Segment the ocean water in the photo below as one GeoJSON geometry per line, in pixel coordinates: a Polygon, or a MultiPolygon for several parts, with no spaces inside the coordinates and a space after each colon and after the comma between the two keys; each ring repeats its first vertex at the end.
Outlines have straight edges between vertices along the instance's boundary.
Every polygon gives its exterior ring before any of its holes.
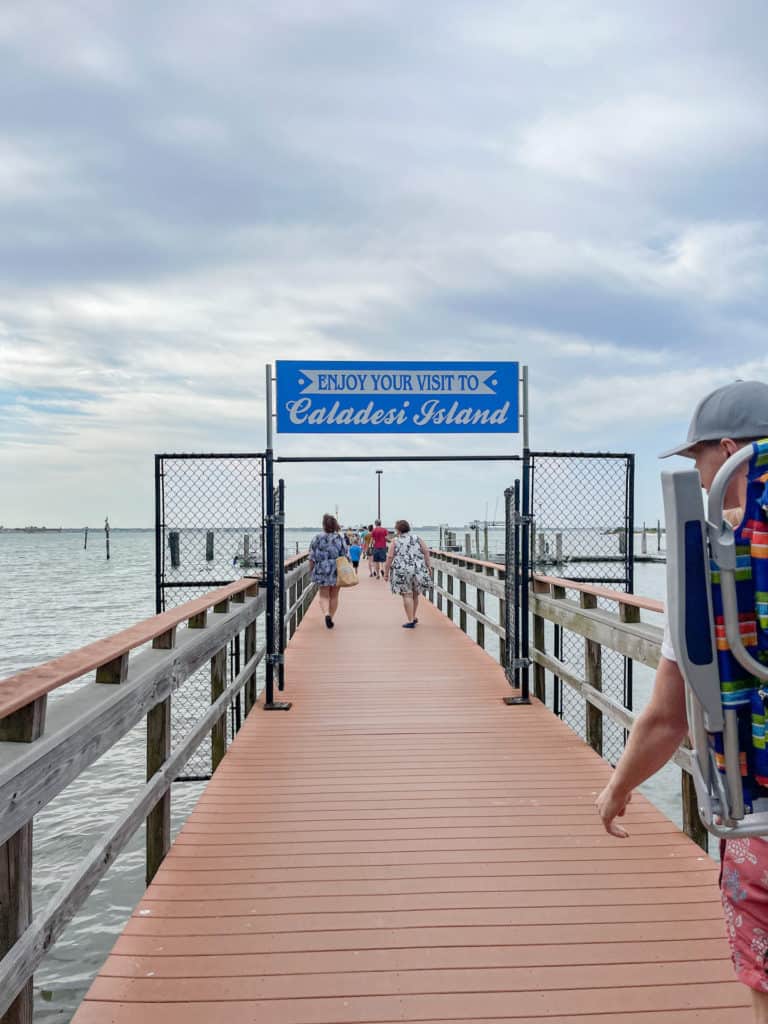
{"type": "MultiPolygon", "coordinates": [[[[92,531],[85,550],[82,531],[29,534],[0,531],[0,573],[3,613],[0,617],[0,679],[117,631],[154,613],[154,533],[150,530],[112,530],[110,561],[106,560],[103,532],[92,531]]],[[[36,817],[34,837],[34,907],[40,909],[103,832],[106,823],[117,819],[144,781],[145,738],[143,725],[136,728],[36,817]]],[[[144,890],[144,832],[140,830],[53,948],[35,975],[36,1022],[68,1022],[144,890]]],[[[652,801],[680,824],[679,770],[669,765],[644,787],[652,801]]],[[[180,829],[202,790],[203,783],[175,783],[172,802],[173,835],[180,829]]],[[[665,568],[661,565],[637,565],[635,592],[663,600],[665,568]]],[[[652,672],[636,665],[634,706],[641,709],[650,694],[652,672]]],[[[286,530],[286,554],[305,549],[315,530],[286,530]]],[[[504,549],[503,530],[491,530],[489,547],[492,555],[504,549]]],[[[419,531],[428,544],[437,545],[438,530],[419,531]]],[[[456,528],[460,543],[466,531],[456,528]]],[[[488,600],[489,614],[497,602],[488,600]]],[[[648,548],[655,551],[655,537],[648,548]]]]}

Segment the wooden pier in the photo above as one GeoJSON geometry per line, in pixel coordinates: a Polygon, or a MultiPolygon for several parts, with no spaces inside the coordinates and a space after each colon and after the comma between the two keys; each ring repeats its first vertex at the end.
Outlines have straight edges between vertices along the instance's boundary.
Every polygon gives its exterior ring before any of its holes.
{"type": "MultiPolygon", "coordinates": [[[[446,1021],[662,1024],[741,1024],[748,1004],[747,992],[732,979],[714,862],[645,799],[636,797],[627,816],[630,840],[617,841],[604,834],[592,804],[611,771],[602,758],[536,700],[528,707],[503,704],[509,686],[499,665],[435,607],[423,602],[416,630],[402,630],[400,606],[383,583],[364,574],[359,588],[343,594],[336,629],[327,630],[315,601],[288,646],[286,672],[293,707],[290,713],[249,715],[74,1017],[77,1024],[338,1024],[446,1021]]],[[[473,610],[451,584],[448,595],[466,615],[473,610]]],[[[499,584],[489,563],[477,563],[486,585],[499,584]]],[[[483,628],[494,626],[477,599],[483,628]]]]}

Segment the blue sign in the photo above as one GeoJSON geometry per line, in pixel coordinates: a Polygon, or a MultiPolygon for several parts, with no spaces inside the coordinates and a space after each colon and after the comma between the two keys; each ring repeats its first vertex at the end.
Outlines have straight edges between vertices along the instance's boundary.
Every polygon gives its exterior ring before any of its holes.
{"type": "Polygon", "coordinates": [[[277,361],[277,430],[285,433],[516,433],[518,429],[519,366],[517,362],[365,362],[277,361]]]}

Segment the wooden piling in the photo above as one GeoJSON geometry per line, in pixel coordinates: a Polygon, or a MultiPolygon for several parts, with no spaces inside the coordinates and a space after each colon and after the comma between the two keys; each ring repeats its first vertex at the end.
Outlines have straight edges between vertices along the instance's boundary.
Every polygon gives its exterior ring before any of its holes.
{"type": "Polygon", "coordinates": [[[559,532],[555,536],[555,558],[557,563],[561,564],[563,560],[563,534],[559,532]]]}
{"type": "Polygon", "coordinates": [[[88,535],[88,529],[87,525],[84,529],[84,550],[87,549],[88,535]]]}
{"type": "Polygon", "coordinates": [[[214,532],[210,530],[206,534],[206,552],[205,556],[207,561],[209,562],[214,560],[214,532]]]}
{"type": "MultiPolygon", "coordinates": [[[[32,839],[33,825],[31,820],[0,846],[0,960],[12,948],[27,928],[32,919],[32,839]]],[[[30,977],[2,1018],[1,1024],[33,1024],[33,981],[30,977]]]]}
{"type": "MultiPolygon", "coordinates": [[[[602,690],[602,648],[599,642],[586,639],[585,644],[585,681],[596,690],[602,690]]],[[[603,741],[603,719],[602,712],[592,704],[587,704],[586,713],[586,741],[598,754],[602,755],[603,741]]],[[[580,606],[585,609],[597,608],[597,599],[594,595],[581,592],[580,597],[580,606]]]]}
{"type": "Polygon", "coordinates": [[[110,528],[108,518],[105,518],[105,531],[106,553],[106,559],[109,560],[110,558],[110,528]]]}
{"type": "Polygon", "coordinates": [[[169,546],[171,558],[171,564],[173,568],[178,568],[180,565],[180,535],[178,531],[171,531],[169,534],[169,546]]]}
{"type": "Polygon", "coordinates": [[[464,548],[465,552],[468,556],[472,555],[471,533],[467,532],[465,535],[464,548]]]}
{"type": "Polygon", "coordinates": [[[641,553],[645,556],[647,553],[647,536],[646,525],[644,521],[643,523],[641,541],[641,553]]]}

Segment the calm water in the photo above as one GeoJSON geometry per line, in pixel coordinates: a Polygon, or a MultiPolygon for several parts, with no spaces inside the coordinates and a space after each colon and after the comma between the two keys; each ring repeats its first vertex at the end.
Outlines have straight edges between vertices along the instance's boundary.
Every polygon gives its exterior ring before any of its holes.
{"type": "MultiPolygon", "coordinates": [[[[154,613],[154,534],[150,531],[112,531],[110,562],[105,558],[103,533],[92,532],[85,551],[81,532],[31,534],[0,532],[0,577],[3,593],[0,621],[0,679],[117,631],[154,613]]],[[[145,736],[143,727],[138,727],[37,816],[35,823],[34,900],[37,910],[49,899],[103,831],[105,823],[116,819],[144,781],[145,736]]],[[[140,831],[57,943],[35,976],[37,1021],[65,1023],[72,1015],[144,889],[144,833],[140,831]]],[[[645,788],[653,801],[679,823],[679,771],[672,766],[662,771],[645,788]]],[[[175,784],[172,803],[175,835],[199,796],[203,784],[175,784]]],[[[640,565],[636,572],[636,592],[663,599],[664,566],[640,565]]],[[[637,665],[635,681],[635,707],[643,707],[650,690],[653,673],[637,665]]],[[[314,531],[288,530],[286,548],[290,556],[299,544],[303,551],[314,531]]],[[[503,531],[491,531],[490,552],[503,550],[503,531]]],[[[437,544],[437,531],[420,532],[429,544],[437,544]]],[[[465,531],[456,529],[460,542],[465,531]]],[[[655,537],[648,548],[655,551],[655,537]]]]}

